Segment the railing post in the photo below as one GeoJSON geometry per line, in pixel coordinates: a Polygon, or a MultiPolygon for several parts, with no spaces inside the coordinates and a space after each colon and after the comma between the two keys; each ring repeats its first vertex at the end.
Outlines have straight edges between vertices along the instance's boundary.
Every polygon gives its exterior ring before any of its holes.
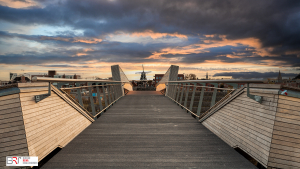
{"type": "Polygon", "coordinates": [[[180,92],[181,84],[178,84],[177,87],[178,90],[177,91],[176,101],[177,103],[179,98],[180,92]]]}
{"type": "Polygon", "coordinates": [[[176,94],[177,90],[177,86],[178,85],[174,84],[173,91],[173,96],[172,97],[174,101],[176,98],[176,96],[177,92],[176,94]]]}
{"type": "Polygon", "coordinates": [[[211,106],[210,107],[214,106],[215,104],[216,97],[217,91],[216,87],[217,88],[218,87],[218,83],[212,83],[210,84],[214,85],[215,89],[214,89],[211,102],[211,106]]]}
{"type": "Polygon", "coordinates": [[[92,94],[92,86],[89,87],[89,92],[90,102],[92,110],[92,113],[95,117],[96,114],[94,102],[92,94]]]}
{"type": "Polygon", "coordinates": [[[187,107],[187,103],[189,91],[189,86],[186,86],[186,94],[185,96],[184,107],[188,108],[187,107]]]}
{"type": "Polygon", "coordinates": [[[114,83],[112,83],[111,86],[111,92],[112,102],[116,101],[115,100],[115,96],[113,95],[115,95],[114,88],[114,83]]]}
{"type": "Polygon", "coordinates": [[[100,108],[100,109],[99,113],[102,109],[103,111],[102,101],[100,95],[100,91],[99,86],[96,87],[97,91],[97,96],[100,108]]]}
{"type": "Polygon", "coordinates": [[[184,87],[185,83],[183,83],[181,93],[180,102],[178,103],[182,104],[182,101],[185,88],[184,87]]]}
{"type": "Polygon", "coordinates": [[[104,107],[105,109],[108,105],[106,97],[106,93],[104,83],[102,83],[100,84],[104,86],[102,86],[103,94],[103,98],[105,102],[105,107],[104,107]]]}
{"type": "Polygon", "coordinates": [[[112,103],[111,100],[110,92],[111,94],[110,89],[110,84],[107,84],[107,88],[108,98],[108,105],[109,105],[112,103]]]}
{"type": "MultiPolygon", "coordinates": [[[[83,102],[81,94],[81,88],[77,88],[77,92],[79,104],[83,107],[83,102]]],[[[76,82],[76,87],[80,87],[80,83],[78,82],[76,82]]]]}
{"type": "Polygon", "coordinates": [[[204,96],[204,92],[205,88],[203,84],[202,86],[203,86],[201,90],[200,99],[198,105],[197,111],[197,115],[200,116],[202,105],[204,96]]]}
{"type": "Polygon", "coordinates": [[[192,111],[192,107],[193,107],[194,100],[196,89],[196,83],[193,83],[194,85],[192,96],[189,109],[191,110],[189,111],[192,111]]]}

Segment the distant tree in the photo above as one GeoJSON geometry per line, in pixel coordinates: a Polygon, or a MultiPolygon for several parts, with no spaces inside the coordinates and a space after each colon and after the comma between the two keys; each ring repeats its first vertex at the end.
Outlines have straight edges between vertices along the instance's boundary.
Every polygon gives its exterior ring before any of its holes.
{"type": "Polygon", "coordinates": [[[292,80],[300,79],[300,74],[298,75],[294,78],[292,80]]]}
{"type": "Polygon", "coordinates": [[[197,78],[195,74],[189,74],[189,80],[197,80],[197,78]]]}
{"type": "Polygon", "coordinates": [[[187,80],[197,80],[197,78],[195,74],[185,74],[185,75],[184,79],[187,80]]]}

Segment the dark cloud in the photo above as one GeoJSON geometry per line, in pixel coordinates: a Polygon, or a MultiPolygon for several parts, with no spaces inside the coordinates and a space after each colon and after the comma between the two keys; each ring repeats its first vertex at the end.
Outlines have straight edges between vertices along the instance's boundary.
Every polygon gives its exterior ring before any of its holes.
{"type": "MultiPolygon", "coordinates": [[[[216,36],[206,37],[206,39],[215,40],[222,40],[218,35],[226,35],[229,39],[254,38],[259,39],[264,47],[270,47],[274,49],[269,52],[273,55],[264,57],[257,55],[255,49],[249,50],[244,50],[245,46],[240,46],[237,48],[230,46],[211,48],[209,53],[202,53],[198,54],[194,53],[186,55],[173,55],[167,54],[162,56],[167,58],[182,57],[182,62],[189,63],[201,63],[207,60],[217,60],[229,63],[242,62],[247,62],[259,64],[270,64],[270,60],[277,61],[272,65],[281,66],[300,66],[300,0],[294,0],[285,1],[279,0],[271,0],[267,1],[255,0],[251,1],[247,0],[187,0],[189,1],[175,0],[145,1],[135,0],[121,0],[111,1],[105,0],[97,1],[93,0],[87,1],[73,0],[57,1],[50,3],[43,0],[38,0],[45,5],[43,8],[37,6],[26,8],[17,9],[4,6],[0,6],[0,20],[25,25],[36,25],[67,26],[77,30],[83,30],[84,36],[93,37],[103,36],[117,31],[128,32],[151,30],[155,32],[177,33],[189,35],[188,43],[194,43],[204,34],[216,34],[216,36]],[[242,56],[239,58],[229,58],[225,56],[228,54],[241,53],[242,49],[244,54],[235,56],[242,56]]],[[[153,52],[158,51],[164,47],[172,47],[172,44],[162,44],[157,45],[149,44],[144,46],[133,43],[101,43],[102,46],[97,45],[98,50],[84,58],[111,61],[138,62],[146,62],[152,60],[143,60],[153,52]],[[100,55],[95,52],[102,52],[100,55]]],[[[40,36],[34,36],[15,34],[0,32],[0,36],[8,38],[15,37],[42,42],[49,42],[66,46],[72,46],[69,42],[50,40],[46,40],[42,41],[40,36]]],[[[74,38],[75,34],[71,32],[55,32],[61,34],[56,37],[65,37],[74,38]]],[[[63,60],[70,61],[70,56],[60,56],[62,54],[57,53],[63,60]]],[[[45,60],[42,56],[36,60],[45,60]]],[[[173,44],[178,46],[187,44],[173,44]]],[[[1,55],[2,59],[7,57],[1,55]]]]}
{"type": "Polygon", "coordinates": [[[69,68],[89,68],[89,66],[80,66],[66,65],[39,65],[37,66],[49,67],[53,67],[66,68],[66,67],[69,68]]]}
{"type": "MultiPolygon", "coordinates": [[[[232,76],[232,78],[237,79],[249,79],[254,78],[252,79],[269,78],[277,78],[278,76],[278,72],[267,72],[263,73],[257,72],[225,72],[221,73],[217,73],[213,75],[213,77],[222,76],[232,76]]],[[[283,73],[281,72],[282,77],[289,78],[289,77],[293,78],[297,76],[299,74],[293,73],[283,73]]]]}

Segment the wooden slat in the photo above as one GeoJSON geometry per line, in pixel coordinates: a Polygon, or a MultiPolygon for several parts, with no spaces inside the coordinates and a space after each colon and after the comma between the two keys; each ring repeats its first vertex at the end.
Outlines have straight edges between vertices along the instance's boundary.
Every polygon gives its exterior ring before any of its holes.
{"type": "Polygon", "coordinates": [[[284,118],[278,116],[276,117],[276,121],[278,121],[288,123],[299,125],[300,125],[300,122],[297,120],[290,119],[284,118]]]}
{"type": "Polygon", "coordinates": [[[222,114],[217,114],[215,118],[224,120],[225,121],[229,124],[229,123],[235,125],[239,128],[241,128],[241,129],[246,131],[266,141],[271,142],[271,135],[272,137],[271,133],[265,132],[264,132],[261,130],[254,127],[255,126],[246,125],[242,122],[238,121],[240,120],[233,119],[229,119],[225,117],[227,116],[222,116],[222,114]]]}
{"type": "Polygon", "coordinates": [[[0,159],[6,159],[2,157],[11,156],[18,156],[22,154],[27,154],[28,157],[28,149],[26,148],[22,148],[21,149],[5,152],[1,152],[0,150],[0,156],[1,158],[0,159]]]}
{"type": "Polygon", "coordinates": [[[278,121],[275,121],[274,129],[276,128],[278,130],[285,131],[287,130],[291,132],[292,133],[294,133],[290,131],[296,130],[298,130],[296,131],[300,130],[300,125],[298,125],[287,123],[282,122],[278,121]]]}
{"type": "Polygon", "coordinates": [[[44,87],[50,85],[46,82],[41,82],[37,83],[18,83],[18,87],[20,88],[29,87],[44,87]]]}
{"type": "Polygon", "coordinates": [[[300,108],[300,99],[297,100],[299,101],[293,100],[293,101],[281,99],[279,99],[278,102],[280,104],[287,105],[291,106],[298,107],[298,111],[300,108]]]}
{"type": "MultiPolygon", "coordinates": [[[[300,144],[300,140],[298,138],[294,138],[290,137],[282,136],[283,134],[282,132],[278,132],[281,134],[279,135],[274,134],[273,137],[273,141],[274,139],[278,140],[282,140],[286,142],[285,146],[286,145],[289,145],[291,143],[296,143],[300,144]]],[[[289,133],[289,135],[292,135],[292,133],[289,133]]],[[[295,137],[295,133],[293,136],[295,137]]],[[[274,131],[275,133],[277,132],[275,131],[274,131]]]]}
{"type": "Polygon", "coordinates": [[[268,164],[269,167],[273,167],[277,169],[278,168],[282,169],[281,168],[295,169],[299,169],[299,167],[292,166],[284,164],[280,164],[272,161],[271,160],[268,164]]]}
{"type": "Polygon", "coordinates": [[[271,155],[270,153],[270,156],[269,161],[275,162],[279,164],[283,164],[285,167],[283,168],[291,168],[288,166],[298,167],[298,168],[300,167],[300,163],[299,162],[289,161],[285,159],[281,159],[274,157],[272,157],[274,154],[271,155]]]}
{"type": "MultiPolygon", "coordinates": [[[[227,137],[227,141],[231,140],[235,140],[233,141],[232,141],[236,148],[236,146],[237,146],[247,151],[244,152],[246,152],[256,159],[258,161],[261,163],[266,165],[267,163],[267,157],[263,158],[260,154],[264,154],[263,153],[255,149],[256,150],[251,149],[251,145],[249,148],[249,145],[245,145],[245,143],[240,141],[236,140],[238,138],[234,137],[230,137],[228,140],[228,138],[230,134],[229,134],[225,131],[227,130],[223,131],[222,132],[222,128],[219,128],[219,130],[221,130],[219,133],[222,133],[223,137],[227,137]]],[[[209,119],[205,121],[207,125],[214,126],[214,124],[209,122],[209,119]]],[[[216,135],[221,136],[220,134],[216,134],[216,135]]],[[[215,127],[217,126],[216,124],[215,127]]]]}
{"type": "Polygon", "coordinates": [[[20,89],[20,93],[28,93],[40,91],[48,91],[48,87],[29,87],[25,88],[18,88],[20,89]]]}
{"type": "Polygon", "coordinates": [[[0,115],[4,115],[9,114],[16,112],[21,112],[22,110],[20,105],[14,108],[3,110],[0,111],[0,115]]]}
{"type": "Polygon", "coordinates": [[[280,139],[273,139],[272,142],[271,146],[273,146],[273,144],[285,146],[297,148],[300,148],[300,144],[298,143],[293,142],[285,143],[287,142],[283,140],[285,139],[278,140],[280,139]]]}
{"type": "Polygon", "coordinates": [[[299,107],[297,107],[294,105],[280,104],[278,104],[278,108],[286,109],[294,111],[299,111],[299,107]]]}
{"type": "Polygon", "coordinates": [[[8,99],[0,101],[0,107],[6,105],[15,104],[16,103],[20,103],[20,99],[18,98],[11,98],[13,99],[8,99]]]}
{"type": "Polygon", "coordinates": [[[300,102],[300,99],[299,98],[291,97],[287,96],[279,95],[279,99],[282,100],[284,100],[296,102],[300,102]]]}
{"type": "Polygon", "coordinates": [[[23,129],[19,130],[16,130],[12,132],[8,132],[0,134],[0,138],[5,138],[14,136],[19,135],[25,135],[25,130],[23,129]]]}
{"type": "Polygon", "coordinates": [[[10,137],[2,138],[0,138],[0,143],[3,144],[3,143],[15,140],[24,139],[26,139],[26,137],[23,133],[23,135],[18,135],[10,137]]]}
{"type": "Polygon", "coordinates": [[[282,108],[277,108],[277,112],[283,113],[288,115],[289,113],[291,115],[300,116],[300,112],[298,111],[294,111],[282,108]]]}
{"type": "Polygon", "coordinates": [[[4,119],[11,118],[15,117],[22,116],[22,111],[19,109],[21,109],[19,106],[18,108],[14,108],[15,111],[10,112],[12,113],[0,114],[0,119],[4,119]]]}
{"type": "Polygon", "coordinates": [[[24,126],[24,122],[22,121],[15,121],[14,123],[10,123],[2,124],[0,126],[0,130],[6,129],[11,127],[20,126],[24,126]]]}
{"type": "Polygon", "coordinates": [[[241,125],[246,125],[250,127],[254,128],[260,132],[258,133],[267,133],[269,137],[271,134],[269,134],[270,133],[272,133],[272,128],[269,128],[258,123],[251,121],[248,120],[250,119],[246,119],[242,117],[237,116],[237,114],[232,115],[234,114],[233,113],[225,111],[226,110],[221,110],[220,116],[221,115],[228,118],[232,119],[236,119],[238,122],[242,122],[243,124],[241,125]]]}
{"type": "MultiPolygon", "coordinates": [[[[299,151],[300,149],[297,149],[298,151],[296,154],[295,151],[286,151],[281,149],[271,148],[270,153],[271,154],[277,154],[272,157],[276,157],[278,155],[290,157],[295,157],[299,159],[300,159],[300,155],[299,151]]],[[[281,159],[286,159],[284,158],[278,158],[281,159]]],[[[291,160],[289,161],[293,161],[295,160],[291,160]]]]}
{"type": "Polygon", "coordinates": [[[8,142],[7,142],[0,144],[0,146],[1,148],[9,146],[12,146],[20,144],[26,144],[27,146],[27,142],[26,139],[19,139],[21,140],[16,140],[8,142]]]}
{"type": "Polygon", "coordinates": [[[19,94],[11,94],[13,95],[9,95],[0,97],[0,103],[3,101],[16,98],[19,98],[19,94]]]}
{"type": "Polygon", "coordinates": [[[271,150],[274,149],[279,150],[279,151],[276,153],[281,154],[279,153],[278,152],[285,153],[283,152],[289,152],[297,154],[300,153],[300,148],[297,148],[289,146],[283,145],[279,145],[282,143],[277,141],[273,144],[272,142],[271,146],[271,150]]]}
{"type": "MultiPolygon", "coordinates": [[[[254,120],[263,121],[266,123],[273,125],[274,124],[275,116],[267,114],[261,112],[255,111],[255,107],[254,109],[248,109],[248,107],[246,106],[240,106],[240,107],[233,104],[227,104],[229,105],[225,107],[222,109],[231,111],[232,110],[241,114],[246,115],[249,117],[253,118],[254,120]]],[[[251,108],[250,106],[249,108],[251,108]]]]}
{"type": "Polygon", "coordinates": [[[15,108],[20,107],[20,103],[14,103],[12,104],[11,104],[0,106],[0,112],[2,112],[4,110],[15,108]]]}
{"type": "Polygon", "coordinates": [[[25,148],[27,148],[27,143],[22,143],[24,144],[17,144],[12,146],[8,146],[8,145],[4,147],[0,147],[0,152],[7,152],[20,149],[25,148]]]}
{"type": "Polygon", "coordinates": [[[226,121],[228,121],[228,123],[232,123],[234,125],[239,125],[239,127],[265,140],[269,142],[271,142],[271,139],[272,135],[268,132],[263,131],[259,129],[255,128],[255,126],[247,125],[246,125],[242,122],[241,122],[238,120],[230,118],[229,117],[229,120],[227,116],[223,116],[222,114],[218,114],[216,118],[221,118],[225,120],[226,121]]]}
{"type": "Polygon", "coordinates": [[[20,126],[7,127],[7,128],[0,129],[0,134],[6,133],[7,132],[11,132],[21,130],[25,130],[24,125],[20,125],[20,126]]]}
{"type": "Polygon", "coordinates": [[[250,145],[255,148],[256,151],[259,151],[264,152],[265,155],[268,155],[270,148],[270,142],[268,142],[257,137],[248,132],[245,132],[245,130],[240,130],[226,124],[220,120],[214,119],[213,117],[211,118],[215,120],[210,121],[221,127],[220,130],[221,130],[225,133],[230,133],[228,134],[234,136],[230,138],[240,139],[239,140],[239,142],[244,142],[250,145]]]}
{"type": "Polygon", "coordinates": [[[17,117],[2,119],[0,119],[0,124],[12,123],[16,122],[23,121],[23,117],[21,116],[17,116],[17,117]]]}

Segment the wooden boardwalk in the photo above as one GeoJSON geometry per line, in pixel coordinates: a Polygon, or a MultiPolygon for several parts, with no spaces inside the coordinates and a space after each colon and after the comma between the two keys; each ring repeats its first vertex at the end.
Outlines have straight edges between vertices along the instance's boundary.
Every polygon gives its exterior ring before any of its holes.
{"type": "Polygon", "coordinates": [[[206,168],[236,168],[240,169],[245,168],[257,168],[248,161],[214,134],[207,129],[169,99],[163,96],[158,92],[153,92],[142,91],[138,92],[131,92],[120,100],[102,116],[87,128],[50,160],[41,168],[206,168]]]}

